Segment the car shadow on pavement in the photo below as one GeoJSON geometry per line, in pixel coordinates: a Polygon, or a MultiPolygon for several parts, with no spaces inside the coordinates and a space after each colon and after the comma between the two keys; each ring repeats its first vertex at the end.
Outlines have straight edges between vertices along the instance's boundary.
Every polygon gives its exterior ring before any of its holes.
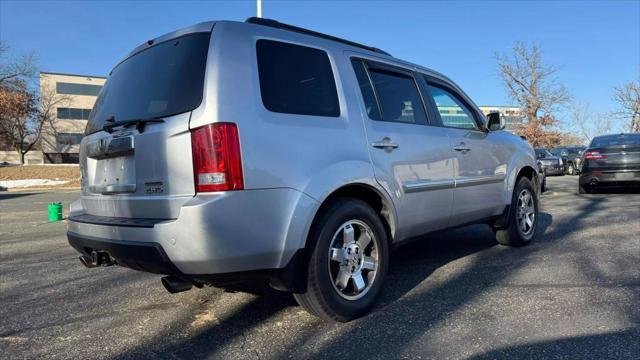
{"type": "Polygon", "coordinates": [[[601,186],[592,189],[592,194],[640,194],[640,186],[628,187],[609,187],[601,186]]]}
{"type": "Polygon", "coordinates": [[[612,354],[611,349],[615,348],[619,349],[615,353],[615,358],[637,358],[640,353],[640,329],[635,329],[599,334],[556,339],[519,345],[510,346],[490,351],[471,358],[472,359],[514,359],[531,358],[533,354],[537,354],[541,357],[557,357],[561,354],[571,354],[570,358],[581,359],[606,359],[611,358],[612,354]]]}
{"type": "MultiPolygon", "coordinates": [[[[457,308],[489,286],[526,262],[526,257],[537,250],[535,245],[518,249],[497,245],[492,230],[487,225],[475,225],[451,231],[423,237],[416,241],[401,247],[392,254],[390,269],[380,301],[371,314],[346,324],[329,323],[312,317],[300,310],[293,316],[301,316],[305,321],[305,326],[297,332],[297,336],[286,340],[278,339],[286,349],[285,353],[294,354],[300,345],[311,339],[336,330],[344,333],[323,346],[318,354],[332,354],[336,351],[345,349],[368,333],[379,333],[381,324],[390,331],[389,336],[365,353],[393,356],[398,354],[397,346],[406,345],[416,331],[420,332],[441,320],[443,316],[457,308]],[[445,266],[460,268],[457,278],[443,283],[438,279],[437,270],[445,266]],[[432,284],[424,285],[431,277],[435,278],[432,284]]],[[[158,334],[153,340],[119,356],[119,358],[135,358],[148,356],[179,357],[196,357],[220,355],[221,350],[233,342],[244,341],[247,333],[274,317],[280,318],[280,312],[297,305],[289,294],[272,291],[268,296],[259,296],[240,306],[229,316],[178,342],[167,342],[166,339],[174,337],[169,333],[158,334]]],[[[543,236],[552,221],[551,214],[540,212],[539,237],[543,236]]],[[[171,326],[172,331],[185,327],[193,320],[193,309],[171,326]]],[[[310,354],[297,354],[307,358],[310,354]]]]}
{"type": "MultiPolygon", "coordinates": [[[[37,193],[19,192],[13,192],[11,193],[0,193],[0,201],[5,200],[22,197],[24,197],[36,194],[37,193]]],[[[0,190],[0,191],[4,191],[1,187],[0,190]]]]}

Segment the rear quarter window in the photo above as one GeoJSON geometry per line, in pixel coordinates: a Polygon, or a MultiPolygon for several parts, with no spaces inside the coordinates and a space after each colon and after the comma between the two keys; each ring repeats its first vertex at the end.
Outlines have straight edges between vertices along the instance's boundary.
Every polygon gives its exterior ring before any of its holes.
{"type": "Polygon", "coordinates": [[[259,40],[256,45],[261,97],[265,108],[272,112],[305,115],[333,117],[338,117],[340,113],[339,104],[335,81],[330,61],[326,52],[318,49],[271,40],[259,40]]]}

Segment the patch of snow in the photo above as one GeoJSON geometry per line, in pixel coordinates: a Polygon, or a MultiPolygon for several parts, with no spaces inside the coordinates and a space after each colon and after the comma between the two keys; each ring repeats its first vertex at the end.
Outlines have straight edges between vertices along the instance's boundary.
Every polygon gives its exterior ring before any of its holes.
{"type": "Polygon", "coordinates": [[[0,181],[0,188],[20,188],[24,187],[45,186],[50,186],[64,184],[70,182],[66,180],[37,179],[25,179],[23,180],[6,180],[0,181]]]}

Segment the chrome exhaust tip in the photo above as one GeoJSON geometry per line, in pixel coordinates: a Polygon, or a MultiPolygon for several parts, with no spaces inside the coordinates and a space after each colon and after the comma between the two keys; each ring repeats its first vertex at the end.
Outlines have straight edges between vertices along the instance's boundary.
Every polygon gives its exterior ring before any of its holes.
{"type": "Polygon", "coordinates": [[[79,258],[80,262],[87,268],[93,268],[97,266],[92,262],[91,258],[88,257],[84,255],[80,255],[79,258]]]}
{"type": "Polygon", "coordinates": [[[177,293],[186,291],[191,289],[193,284],[192,283],[173,276],[166,276],[161,278],[161,281],[166,290],[170,293],[177,293]]]}

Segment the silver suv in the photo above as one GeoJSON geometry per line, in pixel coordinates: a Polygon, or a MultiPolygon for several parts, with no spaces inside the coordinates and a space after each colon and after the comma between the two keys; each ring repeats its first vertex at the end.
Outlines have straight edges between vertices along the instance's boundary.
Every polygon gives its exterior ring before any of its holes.
{"type": "Polygon", "coordinates": [[[162,282],[171,293],[205,285],[231,287],[248,280],[264,279],[275,289],[292,292],[299,303],[312,314],[344,322],[367,313],[380,293],[389,264],[389,250],[408,240],[430,232],[472,223],[490,223],[500,244],[522,246],[534,237],[537,222],[539,183],[534,151],[524,140],[505,131],[503,119],[495,112],[486,119],[465,93],[447,77],[426,68],[397,59],[382,50],[267,19],[250,18],[245,23],[226,21],[201,23],[148,41],[135,49],[113,69],[94,106],[81,145],[82,197],[71,205],[67,238],[87,267],[118,265],[164,275],[162,282]]]}

